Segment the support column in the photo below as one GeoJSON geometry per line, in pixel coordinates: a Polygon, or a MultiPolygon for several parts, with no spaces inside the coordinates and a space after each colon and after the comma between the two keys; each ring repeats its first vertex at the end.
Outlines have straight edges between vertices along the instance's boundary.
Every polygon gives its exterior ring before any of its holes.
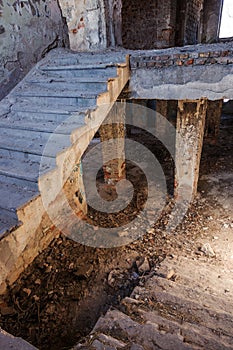
{"type": "Polygon", "coordinates": [[[219,100],[213,101],[208,100],[207,103],[206,126],[205,124],[205,139],[208,143],[215,144],[217,141],[219,133],[221,118],[222,110],[223,100],[219,100]]]}
{"type": "Polygon", "coordinates": [[[160,135],[165,135],[166,133],[166,127],[168,116],[169,101],[167,100],[156,100],[156,115],[157,113],[164,117],[161,121],[161,118],[156,118],[156,120],[155,124],[156,130],[159,134],[160,135]]]}
{"type": "Polygon", "coordinates": [[[120,180],[125,178],[125,145],[124,141],[125,135],[125,102],[123,99],[121,102],[117,102],[113,107],[104,123],[99,129],[100,138],[102,143],[102,148],[104,177],[105,183],[109,185],[114,185],[120,180]],[[111,140],[113,141],[111,144],[111,140]]]}
{"type": "Polygon", "coordinates": [[[175,196],[181,199],[193,200],[197,192],[197,187],[198,183],[200,162],[201,157],[204,133],[207,104],[207,99],[202,99],[200,100],[190,101],[190,100],[178,102],[177,124],[176,151],[176,164],[175,162],[176,169],[175,192],[175,196]]]}
{"type": "Polygon", "coordinates": [[[210,43],[217,42],[219,34],[221,18],[223,4],[223,0],[205,0],[204,3],[203,9],[202,24],[202,33],[201,42],[204,43],[210,43]]]}

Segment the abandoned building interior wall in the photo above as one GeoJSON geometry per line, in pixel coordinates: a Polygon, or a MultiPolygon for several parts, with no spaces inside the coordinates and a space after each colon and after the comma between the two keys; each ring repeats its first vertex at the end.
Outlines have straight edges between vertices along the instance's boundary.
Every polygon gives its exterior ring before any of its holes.
{"type": "Polygon", "coordinates": [[[138,0],[135,1],[131,0],[123,0],[122,15],[122,29],[123,47],[131,49],[144,49],[163,48],[171,46],[174,44],[175,23],[175,14],[176,8],[173,1],[170,0],[165,2],[152,0],[145,2],[138,0]]]}
{"type": "Polygon", "coordinates": [[[79,1],[75,0],[69,1],[63,0],[59,0],[63,15],[66,19],[69,31],[70,46],[72,50],[79,51],[94,51],[98,49],[102,49],[106,48],[106,22],[104,8],[104,4],[103,0],[83,0],[79,1]]]}
{"type": "Polygon", "coordinates": [[[186,45],[201,42],[215,42],[218,38],[223,0],[170,0],[166,1],[150,0],[145,2],[138,0],[72,0],[68,1],[64,0],[0,0],[0,16],[1,20],[0,31],[0,80],[1,84],[0,99],[4,97],[35,63],[47,52],[56,47],[69,47],[75,51],[92,51],[101,50],[110,47],[122,46],[127,49],[152,49],[186,45]]]}
{"type": "Polygon", "coordinates": [[[65,22],[62,16],[59,4],[57,0],[47,1],[49,0],[17,0],[11,1],[1,0],[0,5],[0,80],[1,89],[0,92],[0,99],[4,97],[10,90],[41,57],[48,51],[53,48],[63,46],[68,46],[68,34],[66,28],[65,22]]]}

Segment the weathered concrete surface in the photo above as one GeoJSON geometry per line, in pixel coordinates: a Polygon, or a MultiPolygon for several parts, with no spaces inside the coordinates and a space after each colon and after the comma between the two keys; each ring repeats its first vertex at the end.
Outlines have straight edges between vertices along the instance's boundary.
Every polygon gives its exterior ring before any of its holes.
{"type": "Polygon", "coordinates": [[[130,296],[122,300],[120,310],[114,309],[109,311],[99,319],[90,335],[85,343],[79,344],[72,350],[83,349],[121,349],[172,350],[176,349],[183,350],[199,349],[206,350],[233,350],[232,342],[233,338],[232,325],[233,321],[232,308],[233,307],[231,270],[189,258],[180,257],[167,259],[154,271],[154,275],[148,278],[143,286],[137,286],[130,296]],[[226,287],[229,291],[226,297],[226,287]]]}
{"type": "MultiPolygon", "coordinates": [[[[84,152],[129,78],[129,66],[125,53],[116,55],[107,52],[93,56],[89,54],[76,54],[61,49],[53,51],[29,73],[21,83],[17,85],[7,97],[0,102],[0,121],[1,127],[0,158],[0,220],[0,230],[1,234],[0,247],[0,293],[4,292],[7,285],[13,283],[26,267],[49,243],[58,233],[53,221],[51,210],[61,209],[63,203],[55,201],[62,191],[67,180],[73,181],[72,176],[77,180],[73,185],[72,190],[76,193],[82,189],[82,176],[80,169],[74,170],[84,152]],[[63,90],[59,84],[65,82],[63,90]],[[50,215],[45,211],[50,207],[50,215]],[[43,200],[39,194],[43,191],[43,200]],[[76,87],[80,82],[80,89],[76,87]]],[[[85,193],[78,204],[81,210],[85,211],[85,193]]]]}
{"type": "Polygon", "coordinates": [[[59,0],[63,15],[67,21],[69,32],[70,46],[72,50],[79,51],[93,51],[102,49],[106,48],[106,22],[104,8],[104,0],[88,0],[74,1],[76,0],[69,1],[63,0],[59,0]]]}
{"type": "Polygon", "coordinates": [[[36,350],[36,348],[27,342],[20,338],[16,337],[15,337],[1,329],[0,330],[0,349],[9,350],[36,350]]]}
{"type": "Polygon", "coordinates": [[[0,3],[0,16],[1,20],[0,31],[0,85],[1,83],[0,99],[4,97],[28,71],[37,61],[41,59],[44,54],[55,47],[69,46],[68,35],[64,19],[62,17],[61,11],[57,0],[50,1],[22,0],[9,0],[11,1],[2,0],[0,3]]]}
{"type": "Polygon", "coordinates": [[[177,125],[176,150],[176,159],[175,163],[176,169],[176,179],[175,194],[183,197],[177,199],[183,201],[185,200],[194,199],[197,192],[197,187],[199,175],[199,171],[202,149],[205,126],[207,104],[207,100],[202,99],[198,101],[192,101],[188,100],[184,101],[178,101],[177,125]]]}
{"type": "Polygon", "coordinates": [[[233,91],[232,84],[233,78],[232,43],[220,44],[188,46],[180,49],[176,48],[172,49],[151,51],[140,51],[131,52],[131,57],[132,71],[130,83],[130,88],[132,92],[132,97],[148,99],[178,99],[176,100],[206,98],[212,100],[218,100],[222,98],[233,99],[233,91]],[[135,67],[137,63],[140,67],[135,67]]]}

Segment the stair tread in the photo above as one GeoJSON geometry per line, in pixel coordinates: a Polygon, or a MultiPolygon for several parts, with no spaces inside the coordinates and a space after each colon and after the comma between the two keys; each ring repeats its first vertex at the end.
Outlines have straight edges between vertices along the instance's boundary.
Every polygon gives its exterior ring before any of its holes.
{"type": "Polygon", "coordinates": [[[43,157],[43,163],[41,163],[41,156],[28,154],[21,152],[14,151],[10,150],[0,149],[0,174],[20,179],[24,179],[24,180],[36,182],[38,180],[39,176],[55,168],[56,166],[56,158],[43,157]]]}
{"type": "Polygon", "coordinates": [[[71,112],[85,112],[89,110],[90,109],[95,108],[95,104],[91,107],[82,107],[67,105],[63,104],[60,108],[48,106],[46,106],[43,104],[35,104],[37,105],[24,101],[17,101],[11,108],[12,111],[23,112],[39,113],[56,114],[65,114],[70,115],[71,112]]]}
{"type": "Polygon", "coordinates": [[[2,118],[0,116],[0,127],[4,127],[14,129],[29,130],[34,131],[49,132],[47,133],[55,132],[61,134],[71,134],[72,130],[73,130],[82,126],[85,125],[85,116],[83,113],[70,115],[62,115],[37,113],[36,118],[29,114],[25,115],[25,113],[20,114],[16,112],[10,112],[6,117],[2,118]]]}
{"type": "Polygon", "coordinates": [[[20,207],[24,205],[29,201],[39,195],[38,184],[34,182],[28,181],[6,176],[4,175],[0,175],[0,208],[11,211],[16,212],[20,207]]]}
{"type": "Polygon", "coordinates": [[[28,75],[25,80],[26,83],[39,84],[51,84],[56,83],[60,84],[64,83],[76,86],[76,84],[82,83],[95,84],[103,84],[107,85],[107,81],[109,81],[102,77],[91,76],[62,78],[63,77],[56,77],[56,76],[52,78],[47,76],[47,75],[37,71],[33,73],[35,74],[28,75]]]}
{"type": "Polygon", "coordinates": [[[133,343],[137,343],[144,347],[148,350],[155,350],[160,349],[165,350],[172,350],[177,349],[181,350],[202,349],[196,346],[191,346],[185,343],[183,337],[179,337],[172,334],[168,334],[161,332],[155,324],[149,322],[144,324],[141,324],[133,320],[128,316],[121,312],[117,310],[109,310],[105,316],[100,318],[94,328],[94,332],[98,332],[105,333],[120,340],[124,342],[128,342],[127,346],[133,343]]]}
{"type": "Polygon", "coordinates": [[[233,344],[232,346],[228,344],[229,339],[220,334],[216,334],[201,325],[193,323],[189,323],[183,320],[180,321],[175,319],[166,318],[166,316],[161,316],[158,310],[151,308],[149,304],[130,298],[126,298],[121,301],[126,313],[133,319],[137,318],[136,319],[140,318],[140,323],[151,322],[159,326],[158,328],[168,333],[171,333],[177,335],[182,335],[186,340],[186,342],[192,343],[210,350],[233,350],[233,344]]]}
{"type": "Polygon", "coordinates": [[[163,270],[173,269],[178,277],[179,279],[179,283],[185,285],[189,286],[191,289],[195,284],[195,289],[215,295],[220,297],[224,296],[224,298],[233,298],[233,289],[232,270],[227,269],[222,266],[217,266],[196,260],[189,259],[184,257],[179,257],[176,259],[167,259],[162,262],[157,274],[163,273],[163,270]],[[226,290],[228,291],[226,295],[226,290]]]}
{"type": "Polygon", "coordinates": [[[32,154],[49,156],[50,157],[56,157],[56,153],[57,154],[65,149],[70,146],[70,135],[59,134],[35,131],[20,130],[8,128],[0,128],[0,148],[5,149],[19,151],[32,154]],[[49,140],[49,147],[45,147],[49,140]]]}
{"type": "Polygon", "coordinates": [[[39,350],[21,338],[19,337],[15,337],[12,335],[6,332],[2,329],[0,329],[0,341],[1,349],[8,350],[39,350]]]}
{"type": "Polygon", "coordinates": [[[71,70],[84,70],[101,69],[105,69],[105,70],[109,68],[116,67],[117,65],[117,63],[107,63],[109,62],[103,63],[96,63],[94,62],[90,64],[81,64],[77,63],[77,64],[60,65],[55,65],[51,64],[50,66],[50,62],[46,62],[45,64],[41,64],[38,68],[44,71],[50,70],[49,71],[71,70]]]}
{"type": "Polygon", "coordinates": [[[210,308],[203,308],[203,306],[196,301],[192,301],[188,300],[181,296],[177,295],[171,291],[162,291],[159,289],[150,289],[150,290],[140,287],[136,287],[132,294],[133,299],[137,293],[140,300],[150,299],[155,309],[161,307],[161,313],[165,312],[169,313],[170,317],[175,317],[178,319],[182,319],[190,323],[198,323],[203,326],[213,331],[220,332],[224,335],[228,337],[232,340],[233,334],[233,316],[230,314],[223,311],[217,311],[210,308]]]}
{"type": "Polygon", "coordinates": [[[48,58],[49,63],[56,64],[71,64],[71,62],[75,63],[76,64],[87,64],[87,62],[93,63],[114,63],[125,62],[127,53],[113,51],[115,52],[94,52],[96,53],[88,52],[81,52],[83,53],[75,52],[59,52],[59,54],[55,54],[56,50],[55,48],[54,52],[51,52],[48,58]]]}
{"type": "Polygon", "coordinates": [[[11,211],[0,208],[0,237],[6,233],[6,231],[10,231],[11,230],[19,225],[19,222],[16,213],[11,211]]]}
{"type": "Polygon", "coordinates": [[[154,276],[150,279],[149,279],[145,285],[145,289],[151,290],[154,288],[161,291],[165,291],[172,292],[178,296],[184,297],[186,299],[191,300],[197,300],[203,307],[210,308],[217,311],[224,311],[228,314],[229,310],[233,310],[233,302],[227,301],[226,302],[225,295],[221,297],[212,295],[205,291],[201,291],[195,288],[194,285],[190,287],[185,284],[180,283],[179,279],[174,282],[170,280],[158,276],[154,276]]]}
{"type": "Polygon", "coordinates": [[[69,80],[70,76],[71,78],[84,77],[95,77],[96,79],[107,78],[105,79],[116,77],[117,75],[117,69],[116,65],[109,65],[107,68],[106,65],[98,65],[100,66],[92,65],[88,66],[82,65],[78,65],[56,66],[52,66],[44,65],[46,66],[41,66],[37,68],[37,71],[41,74],[46,73],[47,78],[48,77],[59,77],[66,78],[69,80]]]}
{"type": "Polygon", "coordinates": [[[23,86],[22,86],[21,90],[14,91],[14,96],[19,96],[40,97],[47,97],[68,98],[81,98],[92,99],[97,97],[101,92],[102,91],[90,91],[92,92],[84,91],[77,91],[79,90],[71,91],[54,90],[47,88],[49,89],[44,89],[36,88],[30,89],[23,86]]]}
{"type": "Polygon", "coordinates": [[[24,82],[24,84],[20,86],[15,89],[14,93],[16,92],[20,93],[22,91],[32,91],[40,93],[42,90],[49,93],[55,92],[58,93],[67,94],[65,95],[71,94],[71,96],[75,94],[82,94],[84,93],[92,95],[97,95],[107,91],[107,84],[106,79],[104,82],[100,82],[96,81],[90,82],[81,81],[77,82],[67,82],[65,80],[60,82],[58,78],[56,82],[55,79],[48,79],[45,81],[41,80],[36,80],[28,82],[24,82]]]}

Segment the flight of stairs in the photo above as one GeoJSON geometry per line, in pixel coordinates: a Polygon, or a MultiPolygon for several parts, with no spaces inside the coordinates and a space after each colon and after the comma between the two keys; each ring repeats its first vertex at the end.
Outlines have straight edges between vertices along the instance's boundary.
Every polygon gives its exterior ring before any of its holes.
{"type": "Polygon", "coordinates": [[[20,225],[17,215],[17,211],[39,195],[38,184],[39,175],[44,174],[56,167],[56,156],[70,146],[72,132],[88,124],[90,113],[96,109],[99,96],[104,93],[108,93],[109,79],[117,78],[119,64],[126,64],[126,55],[122,53],[109,52],[97,53],[76,53],[66,50],[58,49],[53,51],[32,70],[12,91],[7,97],[0,102],[0,238],[20,225]],[[53,141],[48,150],[44,147],[53,133],[53,141]],[[40,167],[42,154],[44,166],[40,167]]]}
{"type": "Polygon", "coordinates": [[[111,309],[102,317],[98,321],[91,334],[81,343],[72,350],[102,350],[106,349],[111,350],[121,349],[128,350],[185,350],[192,349],[215,350],[228,350],[233,349],[233,289],[232,270],[188,258],[179,257],[165,260],[153,275],[148,278],[145,285],[136,287],[130,297],[123,299],[119,309],[111,309]]]}

